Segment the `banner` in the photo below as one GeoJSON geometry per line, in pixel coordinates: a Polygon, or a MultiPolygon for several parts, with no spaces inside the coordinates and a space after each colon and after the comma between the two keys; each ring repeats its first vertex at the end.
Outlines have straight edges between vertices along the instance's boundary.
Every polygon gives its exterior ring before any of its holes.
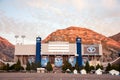
{"type": "Polygon", "coordinates": [[[76,57],[74,56],[70,56],[68,60],[68,62],[73,66],[71,67],[75,67],[76,61],[76,57]]]}
{"type": "Polygon", "coordinates": [[[29,56],[28,59],[28,61],[30,64],[35,62],[35,56],[29,56]]]}
{"type": "Polygon", "coordinates": [[[55,59],[55,66],[57,67],[61,67],[63,63],[63,59],[62,56],[56,56],[55,59]]]}
{"type": "Polygon", "coordinates": [[[41,66],[43,67],[47,67],[46,66],[49,61],[49,60],[48,56],[42,56],[41,62],[41,66]]]}

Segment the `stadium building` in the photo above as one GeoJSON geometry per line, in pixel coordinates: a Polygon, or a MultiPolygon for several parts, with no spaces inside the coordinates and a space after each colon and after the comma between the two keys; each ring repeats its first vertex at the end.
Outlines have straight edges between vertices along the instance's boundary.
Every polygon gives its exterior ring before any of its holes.
{"type": "Polygon", "coordinates": [[[49,62],[53,65],[51,66],[60,67],[62,66],[64,61],[66,60],[70,63],[71,63],[72,66],[76,66],[75,65],[77,61],[79,66],[84,65],[86,61],[89,61],[91,65],[96,65],[96,62],[98,62],[100,63],[100,61],[102,57],[102,45],[100,44],[94,44],[90,45],[82,44],[81,38],[76,38],[76,43],[72,43],[61,41],[51,41],[47,43],[41,43],[41,39],[42,38],[38,37],[36,39],[36,45],[21,45],[17,44],[15,47],[15,53],[14,60],[17,61],[19,57],[19,59],[22,65],[26,65],[27,61],[29,61],[29,63],[36,62],[41,62],[42,67],[44,67],[48,64],[46,63],[49,62]],[[94,62],[95,60],[97,61],[95,62],[94,62]]]}

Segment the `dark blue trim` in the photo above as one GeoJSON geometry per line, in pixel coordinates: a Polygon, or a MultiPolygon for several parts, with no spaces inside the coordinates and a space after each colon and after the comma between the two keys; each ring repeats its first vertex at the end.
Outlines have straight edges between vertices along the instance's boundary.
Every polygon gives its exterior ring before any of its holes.
{"type": "Polygon", "coordinates": [[[39,63],[40,62],[41,64],[41,39],[42,38],[38,37],[36,39],[36,54],[35,63],[39,63]]]}
{"type": "Polygon", "coordinates": [[[82,53],[81,42],[81,38],[77,37],[76,40],[77,52],[78,56],[77,57],[77,61],[79,66],[83,66],[82,61],[82,53]]]}

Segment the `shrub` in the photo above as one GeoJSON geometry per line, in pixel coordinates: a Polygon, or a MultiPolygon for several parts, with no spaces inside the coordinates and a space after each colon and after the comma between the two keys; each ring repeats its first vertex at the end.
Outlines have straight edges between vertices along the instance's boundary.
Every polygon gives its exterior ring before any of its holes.
{"type": "Polygon", "coordinates": [[[75,68],[78,72],[80,69],[78,63],[79,62],[77,62],[76,61],[75,68]]]}
{"type": "Polygon", "coordinates": [[[3,70],[9,71],[9,64],[7,62],[7,64],[3,66],[3,70]]]}
{"type": "Polygon", "coordinates": [[[120,71],[120,65],[112,65],[112,69],[114,69],[118,71],[120,71]]]}
{"type": "Polygon", "coordinates": [[[52,66],[50,62],[48,62],[46,66],[47,71],[49,72],[53,70],[52,66]]]}
{"type": "Polygon", "coordinates": [[[95,70],[95,67],[94,66],[90,66],[90,70],[95,70]]]}
{"type": "Polygon", "coordinates": [[[103,70],[103,66],[98,64],[97,63],[96,70],[100,68],[101,69],[103,70]]]}
{"type": "Polygon", "coordinates": [[[62,71],[65,72],[66,72],[67,69],[70,69],[72,72],[73,69],[71,64],[67,61],[65,61],[63,66],[62,67],[62,71]]]}
{"type": "Polygon", "coordinates": [[[106,68],[106,72],[110,71],[111,69],[112,71],[112,67],[110,63],[109,62],[106,68]]]}
{"type": "Polygon", "coordinates": [[[19,59],[18,59],[17,63],[15,65],[15,69],[16,71],[20,71],[21,69],[21,63],[19,59]]]}
{"type": "Polygon", "coordinates": [[[89,73],[91,71],[90,68],[89,62],[87,60],[85,67],[84,67],[87,73],[89,73]]]}
{"type": "Polygon", "coordinates": [[[29,62],[27,62],[26,66],[26,70],[29,71],[31,70],[31,66],[29,62]]]}

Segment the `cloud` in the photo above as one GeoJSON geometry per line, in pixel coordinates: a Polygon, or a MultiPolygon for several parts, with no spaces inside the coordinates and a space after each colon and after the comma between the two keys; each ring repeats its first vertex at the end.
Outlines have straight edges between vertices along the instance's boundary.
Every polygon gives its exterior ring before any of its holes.
{"type": "Polygon", "coordinates": [[[77,9],[79,10],[84,9],[87,7],[87,2],[86,4],[85,0],[71,0],[71,4],[77,9]]]}
{"type": "Polygon", "coordinates": [[[105,8],[111,9],[112,7],[112,9],[116,7],[117,3],[117,0],[108,0],[110,1],[106,0],[102,0],[103,2],[103,6],[105,6],[105,8]]]}
{"type": "Polygon", "coordinates": [[[41,8],[47,5],[47,4],[40,0],[29,0],[31,1],[27,1],[26,4],[31,7],[36,8],[41,8]]]}
{"type": "Polygon", "coordinates": [[[44,38],[49,34],[54,31],[61,28],[65,28],[68,27],[72,25],[84,27],[91,29],[102,34],[104,34],[107,36],[117,33],[119,29],[120,21],[120,7],[118,2],[115,2],[118,0],[110,0],[110,2],[108,2],[108,0],[68,0],[70,1],[64,0],[15,0],[12,2],[11,2],[8,0],[8,2],[2,4],[2,8],[0,4],[0,34],[5,34],[2,36],[8,36],[10,33],[12,36],[17,35],[26,35],[26,42],[27,40],[30,42],[35,40],[35,37],[39,35],[43,37],[41,38],[44,38]],[[8,4],[7,6],[5,5],[8,4]]]}

